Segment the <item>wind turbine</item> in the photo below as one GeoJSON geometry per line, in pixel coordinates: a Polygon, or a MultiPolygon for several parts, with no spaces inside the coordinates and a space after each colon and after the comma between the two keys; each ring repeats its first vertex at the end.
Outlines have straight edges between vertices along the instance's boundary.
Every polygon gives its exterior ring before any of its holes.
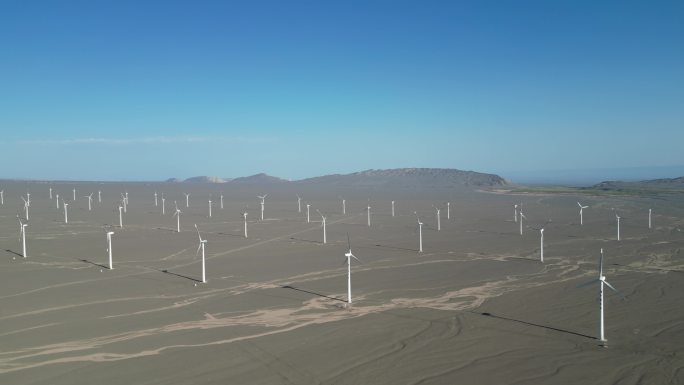
{"type": "Polygon", "coordinates": [[[307,203],[306,205],[307,209],[307,223],[310,223],[310,204],[307,203]]]}
{"type": "Polygon", "coordinates": [[[580,217],[580,225],[583,225],[583,210],[584,208],[588,208],[590,206],[584,206],[577,202],[578,205],[580,209],[579,213],[580,217]]]}
{"type": "Polygon", "coordinates": [[[127,213],[127,201],[124,194],[122,192],[121,195],[121,201],[123,205],[123,207],[124,213],[127,213]]]}
{"type": "Polygon", "coordinates": [[[450,202],[447,202],[447,219],[450,220],[450,202]]]}
{"type": "Polygon", "coordinates": [[[615,215],[617,223],[617,240],[620,241],[620,220],[621,218],[616,212],[615,215]]]}
{"type": "Polygon", "coordinates": [[[438,231],[441,231],[441,221],[440,208],[433,205],[433,206],[436,210],[437,228],[438,231]]]}
{"type": "Polygon", "coordinates": [[[342,200],[343,215],[346,215],[346,201],[347,200],[343,199],[342,200]]]}
{"type": "Polygon", "coordinates": [[[265,194],[262,196],[256,196],[261,199],[260,205],[261,203],[261,219],[263,222],[264,218],[264,213],[265,197],[269,194],[265,194]]]}
{"type": "Polygon", "coordinates": [[[519,224],[520,222],[520,234],[522,237],[523,233],[523,219],[527,219],[526,218],[523,213],[522,208],[522,202],[520,205],[520,214],[519,212],[520,219],[519,224]]]}
{"type": "Polygon", "coordinates": [[[156,191],[154,192],[155,202],[155,207],[159,206],[158,205],[158,195],[156,191]]]}
{"type": "Polygon", "coordinates": [[[247,218],[248,214],[246,208],[244,212],[243,211],[244,225],[244,237],[246,238],[248,237],[247,228],[247,218]]]}
{"type": "Polygon", "coordinates": [[[59,194],[56,194],[56,208],[59,209],[59,194]]]}
{"type": "Polygon", "coordinates": [[[222,193],[220,196],[220,209],[223,210],[224,208],[223,199],[224,197],[222,193]]]}
{"type": "Polygon", "coordinates": [[[130,204],[129,203],[128,191],[125,191],[125,197],[126,205],[130,204]]]}
{"type": "Polygon", "coordinates": [[[323,235],[323,243],[326,244],[327,242],[326,223],[326,217],[317,209],[315,210],[318,212],[322,219],[323,235]]]}
{"type": "Polygon", "coordinates": [[[64,221],[66,225],[68,222],[68,205],[70,205],[63,200],[64,216],[64,221]]]}
{"type": "Polygon", "coordinates": [[[209,210],[208,215],[210,219],[212,216],[212,203],[211,199],[209,200],[208,201],[208,206],[209,210]]]}
{"type": "Polygon", "coordinates": [[[101,190],[98,190],[98,203],[101,203],[102,202],[101,195],[101,190]]]}
{"type": "Polygon", "coordinates": [[[652,209],[649,208],[648,223],[648,228],[651,229],[652,227],[652,209]]]}
{"type": "Polygon", "coordinates": [[[421,222],[417,212],[413,211],[416,216],[418,222],[419,228],[419,252],[423,252],[423,248],[422,229],[423,223],[421,222]]]}
{"type": "Polygon", "coordinates": [[[202,282],[206,284],[205,255],[205,245],[207,242],[207,240],[203,240],[201,237],[197,224],[195,224],[199,239],[199,245],[196,254],[198,254],[201,248],[202,256],[202,282]]]}
{"type": "Polygon", "coordinates": [[[53,199],[52,191],[52,187],[49,187],[49,199],[53,199]]]}
{"type": "Polygon", "coordinates": [[[161,197],[162,203],[162,215],[165,215],[165,198],[163,192],[161,197]]]}
{"type": "Polygon", "coordinates": [[[347,281],[348,285],[347,296],[347,303],[350,308],[352,304],[351,285],[351,258],[355,259],[359,262],[361,262],[357,257],[352,254],[351,246],[348,234],[348,239],[349,251],[345,254],[347,266],[347,281]]]}
{"type": "Polygon", "coordinates": [[[540,231],[540,260],[543,264],[544,260],[544,230],[546,225],[552,221],[548,220],[545,224],[539,227],[529,227],[533,229],[540,231]]]}
{"type": "Polygon", "coordinates": [[[25,217],[28,222],[29,218],[29,204],[27,200],[22,196],[21,197],[24,202],[24,207],[23,205],[25,212],[25,217]]]}
{"type": "Polygon", "coordinates": [[[30,199],[30,195],[31,195],[27,190],[27,198],[26,202],[29,207],[30,207],[31,200],[30,199]]]}
{"type": "Polygon", "coordinates": [[[174,201],[176,209],[174,214],[172,215],[176,217],[177,217],[177,231],[179,234],[180,230],[180,214],[182,213],[180,209],[178,207],[176,202],[174,201]]]}
{"type": "Polygon", "coordinates": [[[73,201],[76,201],[76,190],[77,189],[73,188],[73,201]]]}
{"type": "Polygon", "coordinates": [[[111,270],[113,269],[112,254],[112,235],[115,233],[112,231],[107,231],[106,234],[107,245],[106,250],[108,254],[108,258],[109,268],[111,270]]]}
{"type": "Polygon", "coordinates": [[[89,194],[91,195],[85,196],[88,200],[88,208],[90,212],[92,208],[92,199],[93,193],[89,194]]]}
{"type": "Polygon", "coordinates": [[[601,248],[601,253],[599,263],[599,275],[598,279],[593,280],[577,286],[578,288],[587,286],[598,283],[599,285],[599,300],[600,320],[599,333],[600,341],[604,346],[607,341],[605,337],[604,326],[604,284],[612,290],[622,296],[623,300],[624,299],[623,295],[609,283],[606,280],[606,278],[603,274],[603,248],[601,248]]]}
{"type": "Polygon", "coordinates": [[[25,228],[29,225],[27,223],[23,223],[20,217],[18,216],[16,217],[18,218],[20,225],[20,233],[22,240],[22,256],[27,259],[26,242],[26,232],[25,228]]]}
{"type": "Polygon", "coordinates": [[[298,212],[301,213],[301,198],[297,193],[296,197],[297,195],[298,205],[298,212]]]}
{"type": "Polygon", "coordinates": [[[514,222],[518,222],[518,204],[514,204],[514,222]]]}
{"type": "Polygon", "coordinates": [[[123,228],[122,221],[123,202],[122,202],[118,205],[119,219],[119,227],[122,228],[123,228]]]}
{"type": "Polygon", "coordinates": [[[367,226],[370,227],[371,225],[370,215],[371,211],[370,212],[371,208],[370,203],[368,200],[367,211],[367,226]]]}
{"type": "Polygon", "coordinates": [[[392,211],[392,217],[395,217],[395,201],[393,201],[395,200],[391,201],[392,211]]]}
{"type": "Polygon", "coordinates": [[[184,193],[184,194],[186,197],[186,208],[189,208],[189,199],[190,193],[184,193]]]}
{"type": "Polygon", "coordinates": [[[0,204],[3,205],[4,205],[4,190],[0,190],[0,204]]]}

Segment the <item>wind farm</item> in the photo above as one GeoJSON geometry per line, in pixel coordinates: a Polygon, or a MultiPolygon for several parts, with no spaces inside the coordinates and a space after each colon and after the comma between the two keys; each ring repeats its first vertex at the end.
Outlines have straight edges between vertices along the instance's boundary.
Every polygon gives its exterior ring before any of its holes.
{"type": "MultiPolygon", "coordinates": [[[[64,204],[74,218],[66,223],[47,194],[31,194],[30,233],[23,217],[16,232],[17,213],[23,214],[22,192],[32,182],[2,181],[8,203],[1,207],[5,255],[2,264],[2,355],[0,377],[10,382],[28,376],[61,378],[59,373],[74,371],[93,379],[102,371],[133,377],[136,366],[200,356],[225,379],[267,381],[285,373],[290,377],[306,369],[323,379],[337,372],[334,357],[326,347],[333,343],[351,354],[376,346],[381,349],[354,362],[355,369],[381,383],[431,377],[435,371],[414,358],[425,355],[446,371],[461,364],[462,370],[440,378],[485,378],[504,381],[507,375],[494,373],[485,366],[465,363],[494,354],[502,367],[535,367],[534,357],[555,356],[566,365],[581,364],[601,373],[600,357],[605,355],[631,369],[607,371],[597,378],[608,382],[632,376],[634,369],[653,379],[662,378],[650,369],[677,370],[679,363],[660,359],[663,349],[678,352],[679,301],[684,297],[679,251],[684,243],[684,209],[678,196],[667,196],[669,210],[664,209],[663,197],[578,196],[592,206],[592,215],[577,227],[577,196],[514,193],[509,185],[431,187],[427,185],[384,189],[304,183],[241,185],[145,183],[77,183],[77,191],[100,188],[104,197],[117,197],[124,188],[134,197],[153,197],[155,190],[172,200],[184,199],[189,187],[200,202],[221,189],[228,192],[224,210],[209,217],[203,205],[186,207],[181,214],[196,223],[194,231],[179,231],[181,210],[176,206],[173,218],[160,216],[153,199],[130,199],[124,228],[120,222],[125,196],[115,202],[80,200],[64,204]],[[290,369],[261,370],[259,362],[232,361],[251,343],[290,362],[290,369]],[[603,295],[601,329],[592,290],[574,290],[585,282],[609,285],[604,276],[626,297],[603,295]],[[291,200],[299,192],[310,197],[321,220],[307,220],[291,200]],[[447,221],[420,221],[420,216],[430,218],[447,197],[459,215],[447,221]],[[380,378],[373,375],[374,370],[391,369],[398,358],[412,370],[380,378]],[[261,201],[254,196],[269,196],[268,217],[261,221],[261,201]],[[615,212],[623,216],[620,242],[615,235],[615,212]],[[406,212],[391,212],[391,199],[401,200],[406,212]],[[368,227],[369,193],[375,205],[372,227],[368,227]],[[609,262],[595,263],[600,248],[610,255],[609,262]],[[643,219],[657,205],[651,230],[643,219]],[[114,270],[112,258],[113,227],[117,227],[114,270]],[[308,345],[281,350],[304,337],[308,345]],[[339,194],[345,195],[347,214],[341,213],[339,194]],[[520,209],[514,221],[509,210],[515,201],[520,209]],[[408,352],[391,349],[403,340],[408,352]],[[520,233],[521,222],[537,231],[520,233]],[[106,227],[106,247],[102,247],[102,226],[106,227]],[[638,359],[634,356],[634,345],[640,345],[638,359]]],[[[72,190],[68,183],[53,182],[54,195],[72,190]]],[[[570,370],[548,377],[563,381],[577,378],[570,370]]],[[[185,369],[166,368],[177,376],[185,369]]]]}
{"type": "Polygon", "coordinates": [[[230,2],[124,1],[110,2],[11,2],[2,8],[0,42],[7,54],[0,63],[0,101],[0,385],[215,385],[219,384],[408,385],[684,384],[684,129],[683,3],[675,2],[479,2],[475,1],[385,2],[230,2]]]}

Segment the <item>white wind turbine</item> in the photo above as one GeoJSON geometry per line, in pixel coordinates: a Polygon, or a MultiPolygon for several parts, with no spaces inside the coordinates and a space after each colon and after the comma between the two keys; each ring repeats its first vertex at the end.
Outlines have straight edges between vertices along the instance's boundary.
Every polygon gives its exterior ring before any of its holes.
{"type": "Polygon", "coordinates": [[[342,199],[342,206],[343,210],[342,211],[343,215],[346,215],[346,200],[344,199],[342,199]]]}
{"type": "Polygon", "coordinates": [[[580,209],[579,211],[580,219],[580,225],[583,225],[583,210],[584,208],[588,208],[590,206],[584,206],[578,202],[577,203],[580,209]]]}
{"type": "Polygon", "coordinates": [[[56,208],[59,209],[59,195],[57,192],[56,197],[56,208]]]}
{"type": "Polygon", "coordinates": [[[268,194],[264,194],[263,196],[256,196],[262,201],[260,202],[261,208],[261,219],[263,222],[264,218],[264,213],[265,199],[268,194]]]}
{"type": "Polygon", "coordinates": [[[184,193],[184,194],[186,198],[186,208],[189,208],[189,199],[190,193],[184,193]]]}
{"type": "Polygon", "coordinates": [[[162,203],[162,215],[165,215],[165,198],[163,192],[161,197],[162,203]]]}
{"type": "Polygon", "coordinates": [[[615,215],[617,223],[617,241],[620,241],[620,220],[621,218],[616,211],[615,215]]]}
{"type": "Polygon", "coordinates": [[[174,201],[176,209],[174,214],[172,215],[176,217],[177,217],[177,231],[179,234],[180,230],[180,215],[182,212],[178,207],[177,203],[174,201]]]}
{"type": "Polygon", "coordinates": [[[28,222],[29,219],[29,204],[27,200],[22,196],[21,195],[22,201],[23,199],[24,205],[25,217],[28,222]]]}
{"type": "Polygon", "coordinates": [[[417,212],[413,211],[416,216],[418,222],[419,230],[419,252],[423,252],[423,245],[422,230],[423,224],[420,220],[419,216],[418,216],[417,212]]]}
{"type": "Polygon", "coordinates": [[[207,240],[203,240],[201,237],[197,224],[195,224],[199,239],[199,245],[196,254],[199,254],[200,249],[201,249],[202,255],[202,282],[206,284],[206,280],[205,257],[205,245],[207,242],[207,240]]]}
{"type": "Polygon", "coordinates": [[[29,207],[30,207],[31,202],[30,197],[31,194],[27,191],[27,198],[26,202],[29,207]]]}
{"type": "Polygon", "coordinates": [[[392,217],[395,217],[395,201],[393,201],[395,200],[391,201],[392,217]]]}
{"type": "Polygon", "coordinates": [[[520,220],[519,219],[520,229],[520,235],[523,235],[523,219],[527,219],[526,218],[523,213],[522,208],[522,202],[520,205],[520,210],[519,214],[520,220]]]}
{"type": "Polygon", "coordinates": [[[77,189],[73,188],[73,201],[76,201],[76,190],[77,189]]]}
{"type": "Polygon", "coordinates": [[[552,221],[548,220],[545,224],[539,227],[529,227],[533,229],[540,231],[540,260],[543,264],[544,260],[544,230],[546,225],[552,221]]]}
{"type": "Polygon", "coordinates": [[[648,228],[651,229],[652,227],[652,209],[649,208],[648,221],[648,228]]]}
{"type": "Polygon", "coordinates": [[[89,194],[91,195],[83,196],[86,197],[88,200],[88,210],[91,211],[92,209],[92,199],[93,193],[89,194]]]}
{"type": "Polygon", "coordinates": [[[0,190],[0,204],[3,205],[4,205],[4,190],[0,190]]]}
{"type": "Polygon", "coordinates": [[[577,286],[578,288],[587,286],[598,283],[599,285],[599,308],[600,312],[599,333],[599,339],[602,344],[605,344],[607,341],[605,337],[604,326],[604,284],[617,293],[624,299],[624,296],[616,289],[612,285],[606,281],[606,278],[603,274],[603,250],[601,247],[601,253],[599,263],[599,275],[598,279],[593,280],[577,286]]]}
{"type": "Polygon", "coordinates": [[[349,238],[349,234],[348,237],[348,241],[349,249],[347,253],[345,253],[347,268],[347,281],[348,285],[347,296],[347,303],[350,308],[352,304],[351,285],[351,258],[355,259],[359,262],[361,262],[357,257],[352,254],[351,246],[349,238]]]}
{"type": "Polygon", "coordinates": [[[298,207],[298,212],[301,213],[301,198],[297,193],[296,197],[297,195],[298,207]]]}
{"type": "Polygon", "coordinates": [[[248,238],[247,225],[247,218],[248,214],[246,209],[243,213],[244,223],[244,237],[247,238],[248,238]]]}
{"type": "Polygon", "coordinates": [[[49,187],[49,199],[53,199],[52,188],[53,187],[49,187]]]}
{"type": "Polygon", "coordinates": [[[514,204],[514,222],[518,222],[518,204],[514,204]]]}
{"type": "Polygon", "coordinates": [[[447,219],[450,220],[450,202],[447,202],[447,219]]]}
{"type": "Polygon", "coordinates": [[[307,223],[310,223],[310,204],[307,203],[306,205],[307,209],[307,223]]]}
{"type": "Polygon", "coordinates": [[[98,203],[101,203],[102,201],[101,194],[101,190],[98,190],[98,203]]]}
{"type": "Polygon", "coordinates": [[[439,231],[441,231],[441,219],[440,208],[433,205],[436,211],[437,229],[439,231]]]}
{"type": "Polygon", "coordinates": [[[63,200],[64,218],[65,225],[66,224],[68,224],[68,205],[70,205],[63,200]]]}
{"type": "Polygon", "coordinates": [[[123,205],[123,207],[124,213],[127,213],[127,201],[124,194],[122,192],[121,195],[121,201],[123,205]]]}
{"type": "Polygon", "coordinates": [[[130,204],[129,203],[128,191],[125,191],[125,195],[126,205],[130,204]]]}
{"type": "Polygon", "coordinates": [[[119,206],[118,204],[119,220],[119,227],[122,228],[123,228],[122,220],[123,206],[123,202],[120,202],[119,206]]]}
{"type": "Polygon", "coordinates": [[[111,270],[113,269],[112,252],[112,235],[115,233],[112,231],[107,231],[106,234],[106,239],[107,243],[106,250],[108,254],[108,261],[109,269],[111,270]]]}
{"type": "Polygon", "coordinates": [[[370,203],[368,200],[367,211],[367,226],[370,227],[371,225],[371,218],[370,220],[371,208],[370,203]]]}
{"type": "Polygon", "coordinates": [[[155,207],[159,206],[158,205],[158,195],[156,191],[154,193],[155,203],[155,207]]]}
{"type": "Polygon", "coordinates": [[[27,259],[26,242],[26,228],[28,225],[27,223],[23,223],[20,217],[18,216],[16,217],[18,218],[20,225],[20,234],[22,241],[22,256],[27,259]]]}
{"type": "Polygon", "coordinates": [[[212,202],[210,198],[208,201],[208,217],[211,218],[212,216],[212,202]]]}
{"type": "Polygon", "coordinates": [[[315,210],[318,212],[322,219],[323,237],[323,243],[326,244],[327,242],[326,223],[326,217],[317,209],[315,210]]]}
{"type": "Polygon", "coordinates": [[[224,208],[223,198],[224,198],[223,194],[221,194],[220,197],[220,209],[223,210],[224,208]]]}

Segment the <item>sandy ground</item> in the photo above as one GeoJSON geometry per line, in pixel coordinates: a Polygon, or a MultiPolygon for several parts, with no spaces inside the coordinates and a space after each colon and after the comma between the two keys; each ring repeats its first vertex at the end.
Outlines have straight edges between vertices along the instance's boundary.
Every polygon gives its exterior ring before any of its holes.
{"type": "Polygon", "coordinates": [[[576,196],[519,196],[443,190],[402,189],[397,191],[314,188],[199,185],[177,184],[55,183],[3,182],[5,203],[0,208],[0,384],[523,384],[576,383],[589,384],[649,384],[684,383],[684,311],[680,305],[684,299],[684,198],[676,196],[645,198],[580,198],[585,205],[584,226],[580,226],[576,196]],[[599,250],[604,247],[606,279],[625,294],[626,300],[609,292],[606,298],[606,348],[598,344],[598,287],[575,288],[579,284],[596,277],[599,250]],[[130,192],[123,228],[113,228],[114,269],[108,271],[103,224],[119,225],[117,203],[123,191],[130,192]],[[522,237],[513,217],[513,204],[521,201],[531,227],[552,219],[545,229],[545,263],[539,262],[539,232],[525,227],[522,237]],[[32,192],[27,231],[28,258],[23,258],[16,214],[23,214],[21,194],[32,192]],[[353,308],[345,307],[347,233],[355,255],[362,260],[352,269],[353,308]],[[199,283],[201,268],[195,222],[207,240],[207,283],[199,283]],[[47,195],[49,185],[69,202],[69,224],[47,195]],[[296,193],[312,205],[310,224],[297,209],[296,193]],[[424,220],[424,253],[418,253],[418,230],[413,210],[424,220]],[[315,207],[327,215],[328,244],[322,244],[322,228],[315,207]],[[166,194],[166,216],[154,204],[154,190],[166,194]],[[248,205],[249,239],[243,238],[242,210],[248,205]],[[259,221],[259,195],[268,193],[264,221],[259,221]],[[173,201],[181,207],[181,232],[176,234],[173,201]],[[621,241],[617,241],[613,207],[621,213],[621,241]],[[434,205],[442,205],[441,231],[437,231],[434,205]],[[647,208],[654,208],[653,229],[647,229],[647,208]],[[372,207],[371,228],[366,225],[367,199],[372,207]],[[83,195],[95,192],[92,212],[83,195]],[[343,216],[340,194],[347,199],[347,214],[343,216]],[[390,200],[396,200],[396,217],[391,216],[390,200]],[[213,200],[212,218],[207,218],[209,197],[213,200]],[[447,220],[445,202],[451,201],[451,218],[447,220]],[[184,192],[190,192],[190,207],[186,209],[184,192]],[[71,202],[73,187],[77,188],[77,201],[71,202]],[[219,208],[220,193],[224,193],[224,209],[219,208]],[[97,190],[102,190],[102,204],[97,201],[97,190]]]}

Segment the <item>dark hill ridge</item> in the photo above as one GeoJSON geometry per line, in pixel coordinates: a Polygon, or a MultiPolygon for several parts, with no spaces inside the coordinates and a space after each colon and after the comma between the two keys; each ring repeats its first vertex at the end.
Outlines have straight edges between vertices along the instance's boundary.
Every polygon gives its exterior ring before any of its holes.
{"type": "Polygon", "coordinates": [[[640,189],[684,189],[684,177],[678,177],[676,178],[666,178],[631,182],[617,181],[605,181],[589,187],[589,189],[609,190],[640,189]]]}
{"type": "MultiPolygon", "coordinates": [[[[460,187],[479,188],[502,187],[509,184],[506,180],[497,175],[454,169],[424,168],[400,168],[402,169],[369,170],[347,174],[336,174],[304,179],[292,182],[287,180],[262,173],[249,176],[232,179],[202,176],[187,179],[182,182],[206,183],[253,184],[295,183],[300,184],[313,184],[333,186],[347,186],[351,187],[364,186],[368,187],[379,186],[402,187],[460,187]]],[[[181,181],[172,178],[166,181],[181,181]]]]}
{"type": "Polygon", "coordinates": [[[427,186],[434,187],[499,187],[509,185],[506,180],[497,175],[454,169],[424,168],[400,168],[402,169],[369,170],[348,174],[337,174],[311,178],[298,181],[300,183],[357,186],[382,186],[423,187],[427,186]]]}

